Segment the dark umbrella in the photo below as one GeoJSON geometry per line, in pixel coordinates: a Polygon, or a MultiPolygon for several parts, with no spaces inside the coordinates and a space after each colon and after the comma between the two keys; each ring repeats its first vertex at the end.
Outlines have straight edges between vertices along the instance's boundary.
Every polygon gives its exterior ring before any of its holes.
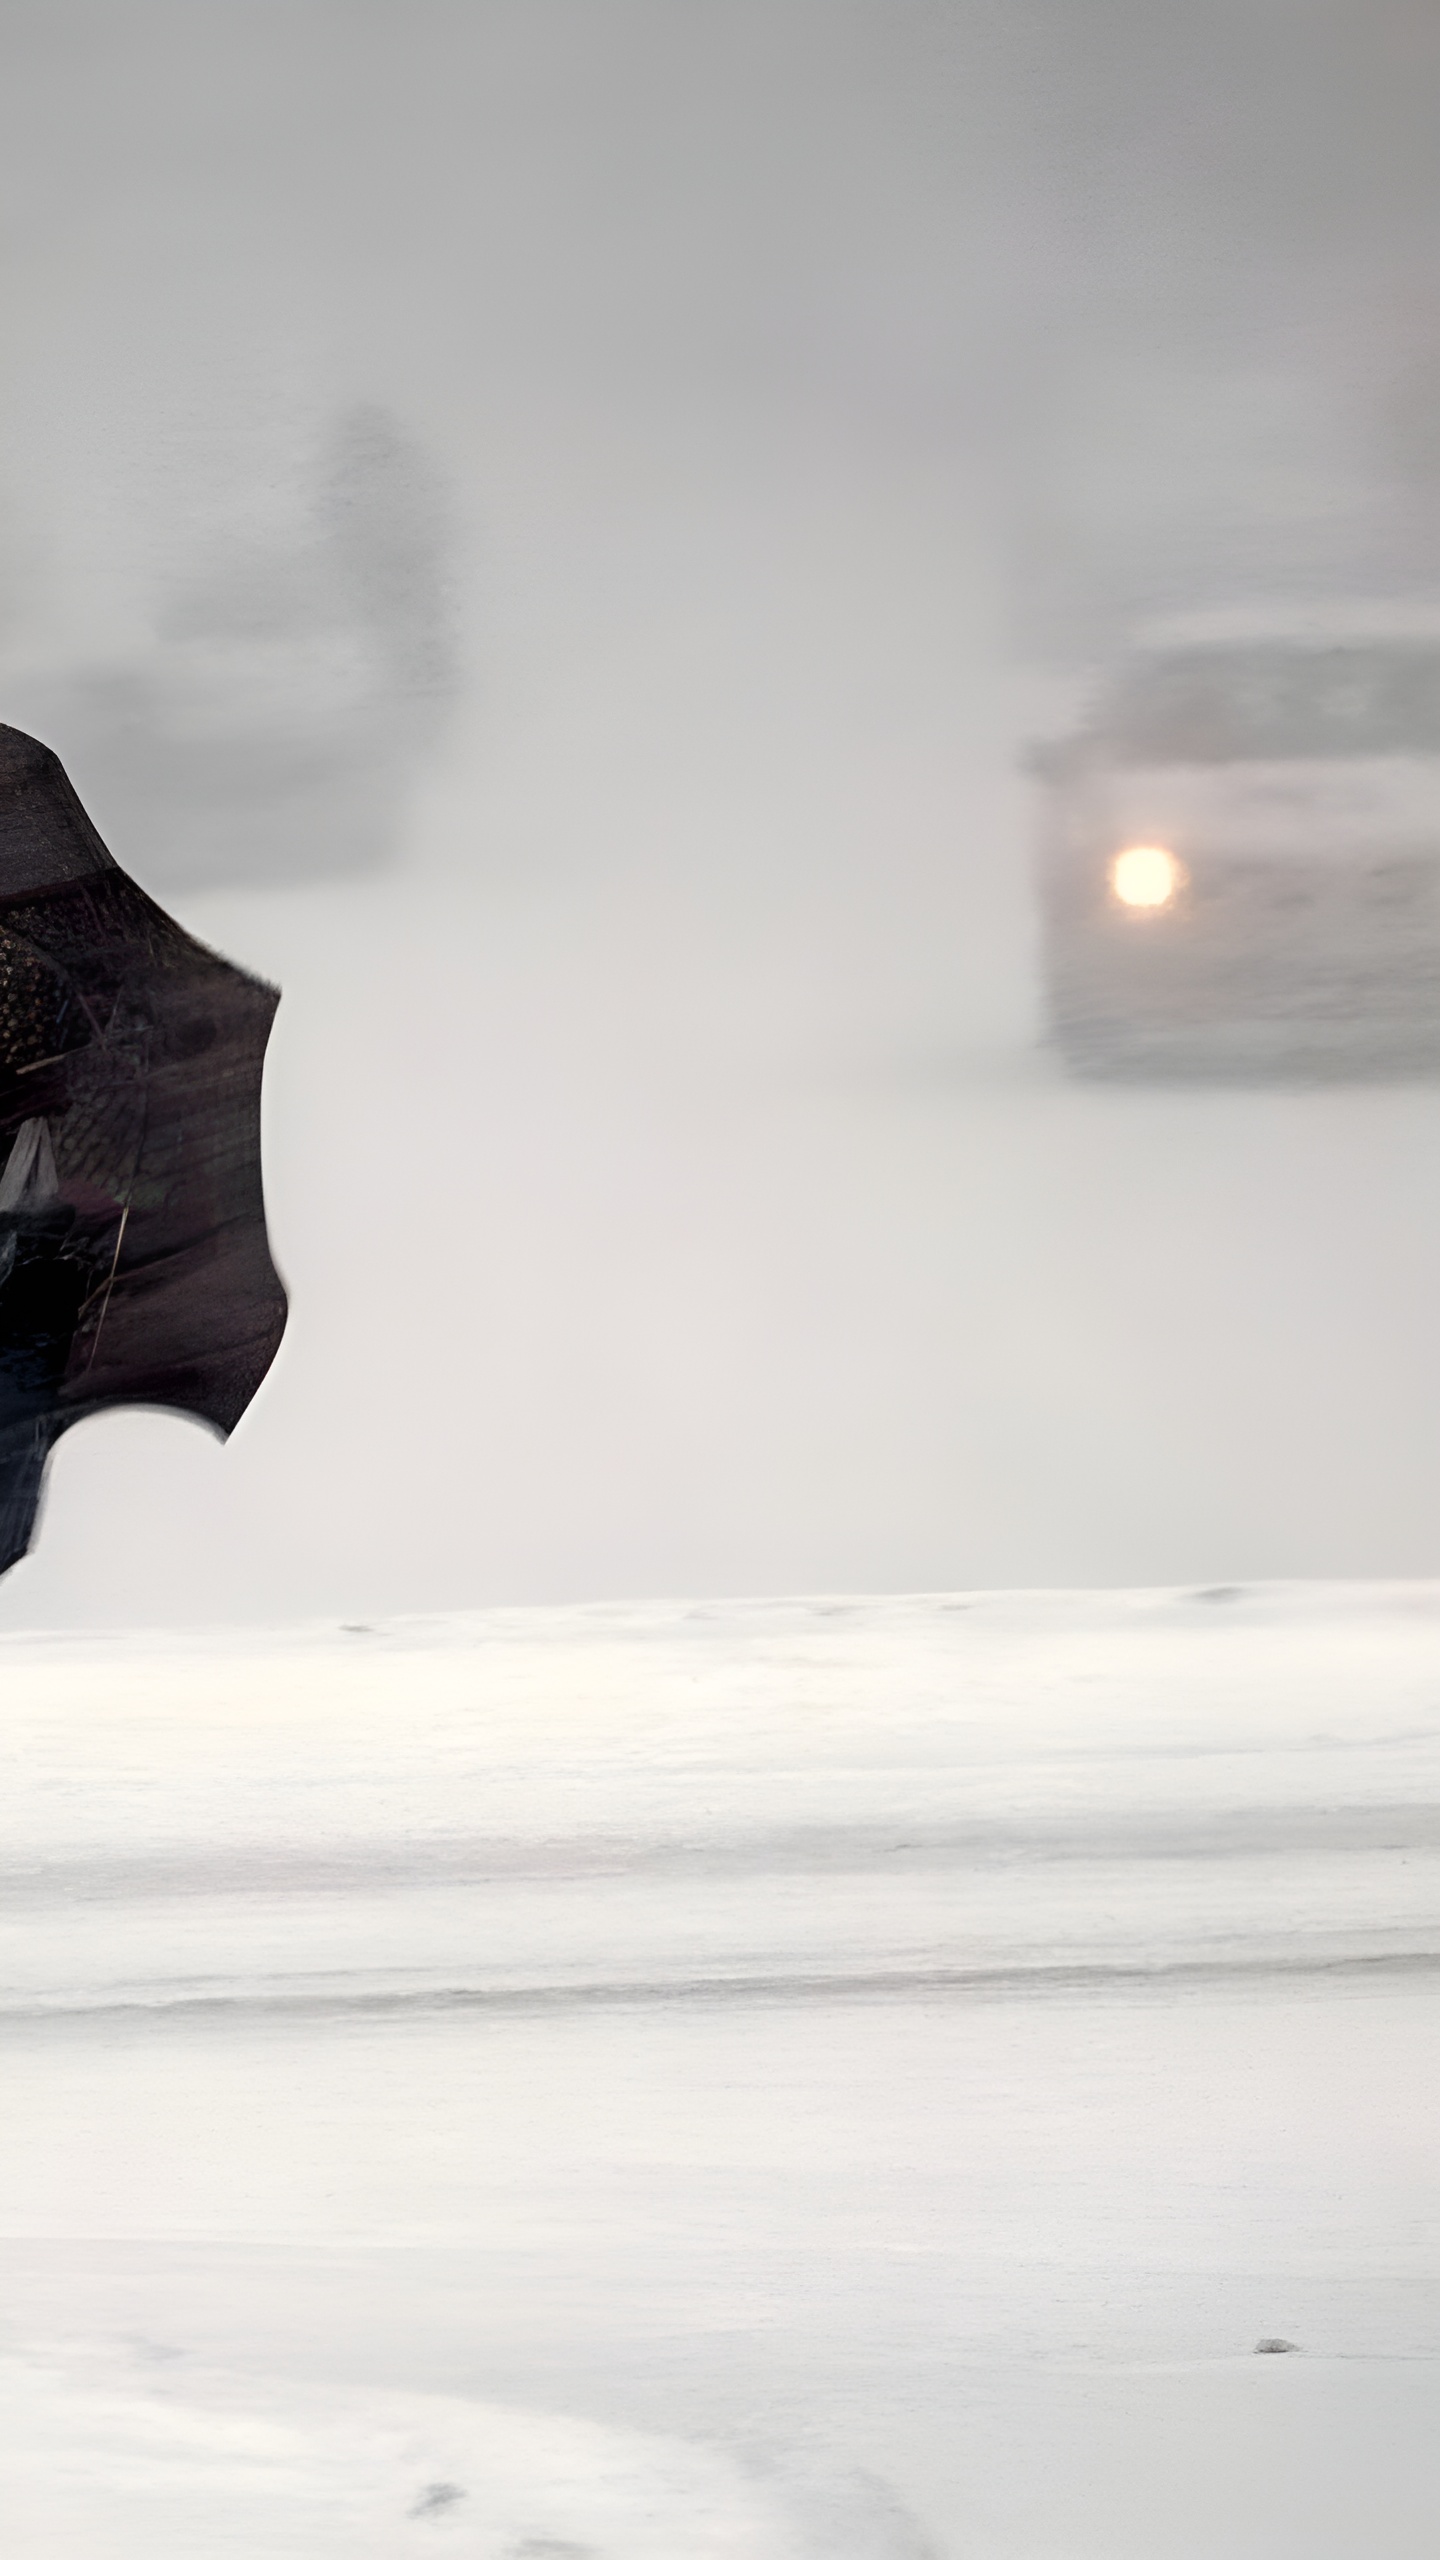
{"type": "Polygon", "coordinates": [[[269,1252],[261,1178],[259,1106],[264,1053],[279,995],[190,938],[113,862],[54,754],[33,739],[0,725],[0,1573],[29,1548],[48,1454],[61,1432],[90,1412],[127,1402],[179,1409],[227,1437],[270,1367],[284,1328],[287,1302],[269,1252]]]}

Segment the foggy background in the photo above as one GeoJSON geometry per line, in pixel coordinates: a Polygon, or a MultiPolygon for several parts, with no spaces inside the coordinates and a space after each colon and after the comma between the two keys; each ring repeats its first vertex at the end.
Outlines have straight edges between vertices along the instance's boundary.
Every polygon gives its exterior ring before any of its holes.
{"type": "Polygon", "coordinates": [[[1142,607],[1440,586],[1440,18],[1414,0],[427,0],[5,5],[0,165],[0,714],[57,748],[112,850],[187,926],[284,988],[267,1087],[268,1198],[293,1318],[276,1370],[227,1451],[173,1417],[106,1416],[61,1442],[38,1553],[4,1583],[0,1624],[375,1612],[616,1594],[1172,1581],[1433,1571],[1440,1518],[1440,1098],[1425,1087],[1259,1094],[1074,1089],[1043,1052],[1020,753],[1142,607]]]}

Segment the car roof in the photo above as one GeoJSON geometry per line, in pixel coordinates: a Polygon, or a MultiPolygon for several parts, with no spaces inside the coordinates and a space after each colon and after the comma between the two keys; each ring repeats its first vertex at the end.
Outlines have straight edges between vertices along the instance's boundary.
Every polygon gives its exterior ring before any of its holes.
{"type": "Polygon", "coordinates": [[[1380,646],[1430,642],[1440,645],[1440,599],[1394,599],[1371,602],[1256,604],[1177,615],[1148,621],[1132,633],[1126,655],[1133,659],[1180,651],[1223,650],[1267,644],[1300,649],[1330,645],[1380,646]]]}

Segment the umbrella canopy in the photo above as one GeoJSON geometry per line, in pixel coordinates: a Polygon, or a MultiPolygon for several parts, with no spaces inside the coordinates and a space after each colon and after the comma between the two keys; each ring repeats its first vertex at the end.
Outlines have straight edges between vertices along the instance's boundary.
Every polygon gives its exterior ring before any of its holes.
{"type": "Polygon", "coordinates": [[[285,1325],[286,1298],[269,1252],[261,1178],[260,1098],[264,1053],[279,994],[195,942],[130,879],[107,852],[53,752],[24,734],[0,725],[0,1573],[26,1552],[33,1534],[47,1457],[60,1432],[90,1412],[127,1402],[178,1409],[227,1437],[270,1367],[285,1325]]]}

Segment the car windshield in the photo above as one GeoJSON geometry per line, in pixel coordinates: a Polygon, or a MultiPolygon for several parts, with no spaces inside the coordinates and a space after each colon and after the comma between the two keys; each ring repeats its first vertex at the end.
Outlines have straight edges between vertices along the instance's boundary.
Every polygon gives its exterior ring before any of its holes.
{"type": "Polygon", "coordinates": [[[1251,758],[1274,759],[1440,753],[1440,641],[1372,645],[1268,645],[1177,652],[1139,664],[1120,685],[1100,723],[1107,746],[1128,760],[1155,763],[1219,763],[1251,758]]]}

